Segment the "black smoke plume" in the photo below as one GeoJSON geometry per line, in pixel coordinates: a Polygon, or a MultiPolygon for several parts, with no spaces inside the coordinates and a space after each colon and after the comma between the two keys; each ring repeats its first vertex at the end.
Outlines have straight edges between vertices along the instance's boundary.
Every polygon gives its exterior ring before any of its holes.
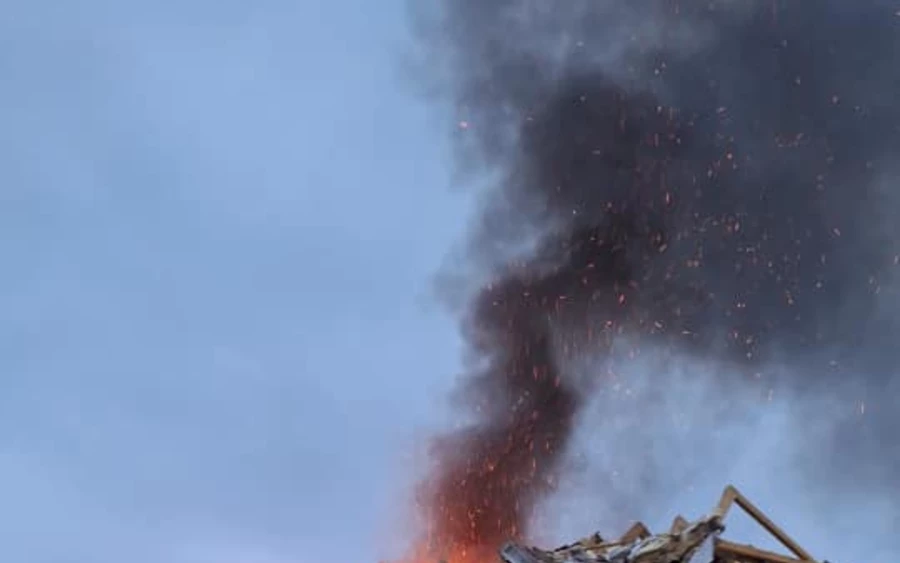
{"type": "Polygon", "coordinates": [[[840,429],[834,436],[835,467],[861,478],[899,482],[900,454],[892,430],[895,394],[892,385],[898,360],[892,279],[898,252],[893,220],[900,139],[900,20],[890,3],[867,0],[627,0],[440,0],[427,43],[461,120],[462,165],[493,179],[469,242],[471,265],[489,281],[467,308],[463,323],[474,366],[464,377],[461,392],[477,421],[437,442],[435,470],[421,491],[432,544],[442,554],[476,553],[523,534],[536,503],[553,487],[558,461],[567,446],[584,389],[565,372],[569,358],[604,352],[618,336],[625,336],[646,346],[727,364],[735,378],[764,373],[770,364],[788,365],[791,378],[771,382],[801,396],[852,379],[864,383],[871,399],[866,423],[840,429]]]}

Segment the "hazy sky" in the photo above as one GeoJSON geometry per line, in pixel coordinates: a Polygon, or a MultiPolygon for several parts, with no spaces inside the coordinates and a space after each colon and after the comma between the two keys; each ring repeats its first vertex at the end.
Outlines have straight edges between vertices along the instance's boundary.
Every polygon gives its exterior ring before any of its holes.
{"type": "MultiPolygon", "coordinates": [[[[411,448],[437,419],[435,406],[454,375],[459,358],[455,327],[431,298],[432,277],[469,217],[462,198],[450,192],[446,121],[414,99],[398,63],[406,43],[405,0],[118,1],[7,0],[0,15],[0,380],[0,561],[15,563],[319,563],[336,560],[365,563],[391,551],[392,523],[402,508],[411,448]]],[[[779,409],[765,424],[741,426],[686,455],[670,442],[645,440],[646,451],[619,434],[593,436],[590,423],[581,431],[587,452],[601,466],[683,463],[683,474],[722,453],[715,444],[730,445],[730,458],[671,501],[691,516],[708,508],[728,479],[748,489],[778,519],[805,527],[797,535],[827,539],[807,514],[831,515],[826,493],[803,496],[795,484],[774,485],[787,476],[771,454],[792,447],[777,437],[792,430],[779,409]]],[[[560,500],[555,527],[580,536],[609,519],[594,516],[591,503],[560,500]]],[[[890,536],[888,507],[854,500],[857,511],[843,513],[835,529],[852,530],[864,516],[890,536]]],[[[570,499],[599,494],[587,474],[566,484],[570,499]]],[[[702,414],[711,399],[680,395],[673,401],[702,414]]],[[[672,426],[663,412],[652,416],[663,427],[672,426]]],[[[616,401],[633,418],[642,411],[616,401]]],[[[641,483],[625,480],[621,495],[641,483]]],[[[677,439],[695,440],[689,429],[677,439]]]]}
{"type": "Polygon", "coordinates": [[[84,1],[8,0],[0,16],[0,259],[0,560],[23,563],[250,563],[367,560],[373,557],[412,434],[432,419],[429,402],[452,376],[457,356],[454,326],[430,300],[430,278],[462,226],[462,200],[447,191],[446,137],[437,118],[413,100],[397,66],[405,32],[403,0],[374,1],[84,1]]]}

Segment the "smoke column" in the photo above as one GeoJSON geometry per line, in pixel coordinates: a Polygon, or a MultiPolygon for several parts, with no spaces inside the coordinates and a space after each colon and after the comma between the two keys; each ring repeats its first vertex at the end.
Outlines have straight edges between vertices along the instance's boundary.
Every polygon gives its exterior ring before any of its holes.
{"type": "Polygon", "coordinates": [[[798,396],[859,379],[871,396],[867,424],[838,429],[829,439],[835,467],[853,477],[897,483],[900,454],[892,434],[897,332],[890,310],[898,249],[892,225],[900,138],[900,67],[892,60],[900,47],[900,20],[889,3],[863,0],[680,1],[662,0],[532,2],[528,0],[440,0],[426,42],[461,120],[461,166],[493,179],[470,235],[468,261],[459,268],[480,285],[461,317],[471,357],[458,396],[472,423],[435,441],[433,471],[420,490],[429,546],[436,554],[467,560],[525,533],[535,505],[552,490],[585,395],[603,382],[602,374],[574,377],[578,358],[606,354],[617,339],[729,366],[723,373],[736,378],[762,378],[798,396]],[[790,366],[788,379],[766,371],[774,363],[790,366]]]}

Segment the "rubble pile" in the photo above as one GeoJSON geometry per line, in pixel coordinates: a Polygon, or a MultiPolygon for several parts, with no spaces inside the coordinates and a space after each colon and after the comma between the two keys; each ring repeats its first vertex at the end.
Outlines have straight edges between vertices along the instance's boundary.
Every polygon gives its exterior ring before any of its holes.
{"type": "Polygon", "coordinates": [[[677,516],[668,532],[654,535],[640,522],[636,523],[618,540],[608,541],[596,534],[550,551],[510,542],[500,549],[499,554],[503,563],[796,563],[805,562],[818,563],[814,558],[789,537],[734,487],[728,485],[713,513],[692,522],[677,516]],[[724,521],[730,509],[735,504],[749,515],[792,555],[785,555],[760,549],[751,545],[732,542],[720,537],[725,528],[724,521]]]}

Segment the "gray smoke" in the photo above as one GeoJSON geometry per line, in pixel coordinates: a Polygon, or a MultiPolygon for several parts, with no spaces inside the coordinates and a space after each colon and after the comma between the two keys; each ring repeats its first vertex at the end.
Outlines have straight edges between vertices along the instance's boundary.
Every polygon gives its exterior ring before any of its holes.
{"type": "MultiPolygon", "coordinates": [[[[813,555],[833,561],[888,561],[900,546],[895,531],[900,514],[896,506],[896,496],[883,482],[849,481],[829,463],[831,451],[827,445],[836,428],[864,425],[869,405],[860,398],[860,388],[850,382],[837,389],[802,396],[779,392],[758,379],[739,384],[740,388],[723,388],[730,375],[708,362],[668,357],[649,351],[637,358],[615,363],[606,382],[583,410],[564,467],[566,475],[557,491],[544,502],[534,522],[535,541],[545,545],[558,545],[597,530],[609,537],[622,533],[633,520],[642,520],[655,532],[665,531],[677,513],[691,519],[711,511],[725,485],[733,482],[813,555]]],[[[726,522],[726,538],[783,553],[788,552],[735,508],[726,522]]]]}
{"type": "MultiPolygon", "coordinates": [[[[690,485],[703,466],[696,460],[728,458],[729,439],[683,440],[699,450],[675,463],[634,452],[653,450],[675,396],[693,393],[715,408],[684,420],[685,428],[700,425],[745,437],[771,430],[769,392],[790,415],[778,431],[809,437],[771,446],[785,450],[783,473],[843,493],[895,495],[900,476],[900,440],[895,438],[898,352],[894,278],[900,242],[893,215],[897,207],[895,155],[900,147],[900,67],[892,60],[900,45],[900,20],[889,2],[820,0],[721,1],[633,0],[615,1],[444,0],[436,3],[423,41],[432,71],[458,114],[461,167],[492,179],[468,242],[467,261],[460,266],[470,288],[489,281],[461,312],[474,366],[460,389],[476,417],[475,425],[438,441],[435,470],[422,499],[438,545],[481,547],[524,532],[534,512],[555,488],[560,470],[572,473],[587,419],[607,451],[631,452],[620,473],[632,475],[630,484],[612,479],[595,486],[595,511],[621,515],[690,485]],[[628,342],[624,358],[656,358],[640,373],[646,387],[630,428],[619,409],[594,405],[584,398],[610,392],[609,366],[622,342],[628,342]],[[680,375],[673,365],[704,366],[680,375]]],[[[641,360],[616,362],[618,372],[633,372],[641,360]]]]}

